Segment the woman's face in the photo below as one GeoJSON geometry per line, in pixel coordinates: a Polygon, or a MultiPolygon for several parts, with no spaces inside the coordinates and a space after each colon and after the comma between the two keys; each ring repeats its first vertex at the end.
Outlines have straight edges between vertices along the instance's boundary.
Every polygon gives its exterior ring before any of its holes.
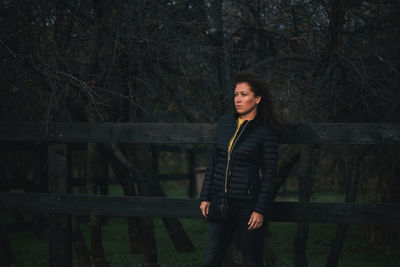
{"type": "Polygon", "coordinates": [[[240,115],[244,115],[248,114],[255,115],[257,112],[257,104],[261,101],[261,97],[259,96],[256,97],[254,93],[247,82],[242,82],[244,83],[238,83],[235,88],[234,93],[234,99],[235,107],[237,111],[240,115]]]}

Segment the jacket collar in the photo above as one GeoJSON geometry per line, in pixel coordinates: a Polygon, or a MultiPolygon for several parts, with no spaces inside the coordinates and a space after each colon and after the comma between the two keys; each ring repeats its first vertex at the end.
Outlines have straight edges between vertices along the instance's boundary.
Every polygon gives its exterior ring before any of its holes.
{"type": "MultiPolygon", "coordinates": [[[[263,122],[262,114],[261,116],[260,113],[257,113],[254,119],[249,122],[253,122],[253,121],[258,123],[263,122]]],[[[239,113],[235,112],[232,114],[233,118],[233,124],[236,125],[237,120],[239,116],[239,113]]]]}

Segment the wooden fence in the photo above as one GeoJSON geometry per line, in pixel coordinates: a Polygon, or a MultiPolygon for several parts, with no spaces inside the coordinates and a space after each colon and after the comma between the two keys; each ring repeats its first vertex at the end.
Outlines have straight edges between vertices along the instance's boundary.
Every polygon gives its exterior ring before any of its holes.
{"type": "MultiPolygon", "coordinates": [[[[161,217],[200,218],[199,201],[195,199],[175,199],[169,198],[68,194],[68,168],[70,153],[68,153],[67,144],[92,142],[107,143],[147,143],[170,144],[199,144],[212,142],[215,125],[206,123],[103,123],[99,124],[81,123],[53,123],[45,125],[38,123],[4,123],[0,124],[0,145],[9,146],[9,144],[44,143],[48,144],[49,172],[49,193],[20,193],[0,192],[0,209],[4,210],[48,213],[50,224],[49,242],[50,266],[71,266],[71,215],[94,213],[99,215],[161,217]]],[[[356,203],[273,202],[270,221],[279,222],[357,223],[400,223],[400,204],[356,203]]],[[[400,124],[382,123],[313,123],[311,124],[287,124],[280,142],[282,144],[400,144],[400,124]]]]}

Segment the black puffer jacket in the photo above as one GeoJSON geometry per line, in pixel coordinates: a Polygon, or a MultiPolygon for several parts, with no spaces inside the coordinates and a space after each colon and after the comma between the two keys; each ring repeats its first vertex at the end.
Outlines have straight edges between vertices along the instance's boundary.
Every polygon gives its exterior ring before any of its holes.
{"type": "Polygon", "coordinates": [[[276,173],[278,154],[278,148],[277,137],[273,130],[264,124],[263,119],[258,114],[252,121],[244,121],[239,130],[233,143],[230,158],[228,152],[228,145],[237,128],[237,120],[238,114],[230,114],[223,117],[218,121],[215,136],[215,141],[210,150],[205,176],[200,196],[200,201],[209,201],[217,198],[225,191],[225,178],[227,175],[227,193],[230,198],[252,199],[256,199],[255,211],[264,215],[268,213],[269,205],[273,200],[274,190],[276,182],[276,173]]]}

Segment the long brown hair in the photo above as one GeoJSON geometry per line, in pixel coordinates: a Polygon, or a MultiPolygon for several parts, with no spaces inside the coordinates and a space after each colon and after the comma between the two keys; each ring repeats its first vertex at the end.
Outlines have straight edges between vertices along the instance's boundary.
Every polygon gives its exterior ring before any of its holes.
{"type": "Polygon", "coordinates": [[[272,128],[279,136],[282,132],[282,125],[279,121],[276,114],[274,106],[274,102],[266,81],[260,78],[256,73],[248,71],[241,71],[236,74],[234,81],[235,86],[236,84],[246,82],[250,87],[255,96],[260,96],[261,100],[257,107],[257,114],[263,118],[265,124],[272,128]]]}

